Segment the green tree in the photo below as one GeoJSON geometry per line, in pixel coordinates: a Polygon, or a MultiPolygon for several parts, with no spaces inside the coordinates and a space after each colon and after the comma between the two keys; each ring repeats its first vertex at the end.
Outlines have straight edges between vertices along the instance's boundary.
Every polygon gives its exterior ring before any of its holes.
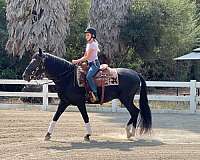
{"type": "Polygon", "coordinates": [[[72,59],[80,57],[84,51],[86,41],[85,43],[85,41],[84,32],[88,24],[88,15],[90,4],[90,0],[70,0],[70,34],[71,35],[67,36],[66,43],[66,53],[65,58],[68,60],[72,60],[72,59]]]}
{"type": "Polygon", "coordinates": [[[20,59],[18,57],[9,55],[7,53],[5,50],[6,43],[8,39],[8,35],[6,19],[6,5],[5,0],[0,0],[0,57],[0,78],[3,79],[21,79],[21,76],[30,58],[27,55],[20,59]]]}
{"type": "Polygon", "coordinates": [[[6,5],[5,0],[0,0],[0,38],[1,36],[0,41],[0,53],[4,52],[5,45],[7,40],[8,36],[6,25],[6,5]]]}
{"type": "Polygon", "coordinates": [[[196,7],[195,3],[188,0],[150,0],[135,0],[130,16],[130,20],[128,24],[122,27],[121,38],[125,41],[130,48],[133,48],[136,53],[141,57],[144,62],[141,66],[141,71],[145,74],[148,79],[155,80],[169,80],[174,78],[174,73],[173,67],[174,63],[173,58],[183,54],[191,50],[194,46],[196,40],[196,36],[199,30],[195,19],[196,13],[196,7]]]}

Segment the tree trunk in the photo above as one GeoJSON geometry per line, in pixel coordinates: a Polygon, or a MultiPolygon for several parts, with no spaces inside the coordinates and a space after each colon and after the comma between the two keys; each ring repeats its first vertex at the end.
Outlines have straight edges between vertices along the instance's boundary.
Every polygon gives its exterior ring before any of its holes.
{"type": "Polygon", "coordinates": [[[132,0],[120,0],[122,1],[116,0],[92,0],[90,12],[90,25],[96,28],[97,30],[97,38],[99,42],[101,50],[102,53],[106,54],[109,58],[113,58],[124,54],[126,50],[126,47],[120,39],[119,37],[120,33],[120,29],[121,25],[123,25],[127,22],[128,18],[129,9],[132,4],[132,0]]]}
{"type": "Polygon", "coordinates": [[[50,0],[46,1],[34,0],[7,0],[7,9],[6,7],[8,24],[7,26],[9,34],[9,38],[6,47],[9,53],[16,55],[21,57],[26,51],[30,51],[32,53],[38,51],[38,47],[40,47],[44,50],[60,56],[65,54],[65,44],[64,42],[66,37],[69,32],[69,4],[68,0],[50,0]]]}

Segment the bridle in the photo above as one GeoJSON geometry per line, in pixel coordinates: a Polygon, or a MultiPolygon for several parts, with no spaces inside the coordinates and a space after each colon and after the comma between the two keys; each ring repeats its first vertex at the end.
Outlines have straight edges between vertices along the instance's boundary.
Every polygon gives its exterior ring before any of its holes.
{"type": "MultiPolygon", "coordinates": [[[[64,78],[71,76],[72,73],[74,73],[74,85],[75,83],[75,74],[77,66],[78,65],[73,64],[70,69],[67,70],[63,72],[53,76],[52,75],[48,75],[46,72],[45,66],[46,56],[39,59],[40,62],[37,63],[38,66],[31,72],[30,79],[35,79],[37,83],[38,85],[42,85],[52,83],[52,81],[49,82],[39,83],[37,81],[38,80],[43,78],[46,73],[46,76],[50,79],[54,80],[54,81],[58,82],[62,80],[61,77],[66,77],[64,78]],[[37,73],[40,72],[39,74],[37,73]],[[43,73],[43,77],[42,75],[43,73]]],[[[36,58],[37,62],[38,60],[38,58],[36,58]]]]}
{"type": "Polygon", "coordinates": [[[41,59],[41,60],[36,68],[36,69],[31,72],[30,79],[34,79],[37,80],[43,78],[42,73],[44,73],[45,69],[44,62],[45,58],[41,59]],[[38,75],[39,70],[41,73],[42,74],[39,73],[38,75]]]}

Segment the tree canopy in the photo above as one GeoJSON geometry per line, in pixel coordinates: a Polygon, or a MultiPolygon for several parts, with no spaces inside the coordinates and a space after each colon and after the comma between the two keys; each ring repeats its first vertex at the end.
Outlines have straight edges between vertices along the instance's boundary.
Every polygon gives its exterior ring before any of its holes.
{"type": "Polygon", "coordinates": [[[196,8],[195,3],[188,0],[150,0],[135,0],[134,4],[133,4],[129,22],[124,26],[122,26],[121,37],[134,52],[133,55],[138,54],[143,62],[140,68],[146,75],[149,79],[160,80],[164,79],[169,80],[174,78],[174,69],[173,67],[174,63],[173,58],[186,53],[191,50],[195,46],[196,38],[199,33],[199,26],[197,25],[196,8]]]}
{"type": "Polygon", "coordinates": [[[190,50],[194,45],[196,39],[195,39],[199,31],[199,25],[197,27],[195,18],[196,12],[195,4],[188,0],[167,0],[169,1],[161,0],[150,0],[152,1],[144,0],[135,0],[133,5],[129,23],[122,27],[121,35],[124,41],[128,42],[130,47],[134,48],[137,53],[143,58],[146,59],[154,57],[155,58],[159,58],[166,57],[170,58],[182,54],[189,49],[190,50]]]}
{"type": "Polygon", "coordinates": [[[55,0],[42,1],[30,0],[22,0],[18,1],[14,0],[7,0],[7,6],[6,8],[8,25],[7,26],[9,34],[9,38],[7,42],[6,48],[9,53],[22,57],[25,53],[25,52],[29,52],[30,55],[38,50],[38,46],[56,55],[62,55],[66,52],[65,48],[65,44],[64,42],[66,38],[67,34],[69,34],[69,5],[68,0],[55,1],[55,0]]]}

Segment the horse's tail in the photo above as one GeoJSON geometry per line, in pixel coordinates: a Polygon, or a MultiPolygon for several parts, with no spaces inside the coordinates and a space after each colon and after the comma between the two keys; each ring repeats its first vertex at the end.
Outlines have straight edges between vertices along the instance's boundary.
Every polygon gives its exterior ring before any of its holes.
{"type": "Polygon", "coordinates": [[[150,108],[148,104],[147,91],[146,83],[143,77],[139,74],[138,75],[139,77],[141,82],[140,97],[139,103],[140,109],[140,116],[139,127],[141,128],[140,130],[140,134],[146,133],[150,131],[151,131],[152,125],[152,119],[151,112],[150,108]]]}

